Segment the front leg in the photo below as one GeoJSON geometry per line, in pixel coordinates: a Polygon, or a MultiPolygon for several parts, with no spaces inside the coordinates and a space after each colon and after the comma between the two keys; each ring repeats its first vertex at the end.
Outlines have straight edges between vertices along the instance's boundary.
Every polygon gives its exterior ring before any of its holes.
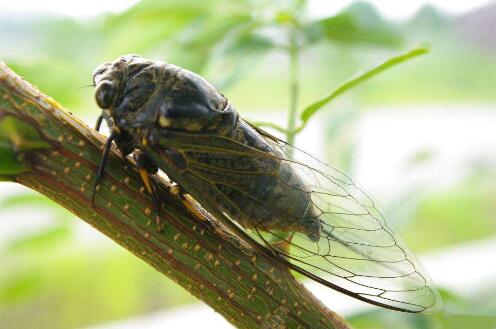
{"type": "Polygon", "coordinates": [[[158,171],[158,166],[144,153],[140,150],[136,150],[133,154],[133,156],[136,162],[138,169],[146,190],[152,198],[157,215],[156,218],[157,229],[160,233],[163,229],[162,222],[160,216],[160,203],[155,189],[150,179],[150,174],[156,174],[158,171]]]}
{"type": "MultiPolygon", "coordinates": [[[[160,215],[160,203],[155,189],[148,175],[157,173],[158,167],[152,159],[145,153],[140,150],[136,150],[133,154],[135,160],[145,187],[147,191],[152,197],[157,213],[157,228],[159,232],[162,231],[163,227],[160,215]]],[[[171,181],[170,192],[181,200],[188,210],[198,218],[207,221],[207,216],[196,204],[196,202],[191,199],[179,185],[171,181]]]]}

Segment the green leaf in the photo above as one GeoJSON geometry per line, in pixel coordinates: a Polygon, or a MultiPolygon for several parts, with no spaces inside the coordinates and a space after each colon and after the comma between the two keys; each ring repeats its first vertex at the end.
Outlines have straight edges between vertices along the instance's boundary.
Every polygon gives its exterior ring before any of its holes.
{"type": "Polygon", "coordinates": [[[13,146],[14,151],[19,152],[43,148],[48,148],[51,146],[41,138],[39,132],[32,126],[12,116],[5,116],[0,122],[0,143],[2,143],[5,150],[9,144],[13,146]]]}
{"type": "Polygon", "coordinates": [[[50,145],[41,139],[37,130],[28,124],[12,116],[6,116],[0,120],[0,180],[12,180],[9,176],[21,173],[28,170],[23,161],[23,151],[50,147],[50,145]]]}
{"type": "Polygon", "coordinates": [[[27,169],[22,163],[17,160],[17,155],[12,144],[4,142],[0,140],[0,181],[10,181],[13,179],[8,176],[13,175],[21,173],[27,170],[27,169]]]}
{"type": "Polygon", "coordinates": [[[58,208],[54,207],[56,205],[53,201],[38,193],[29,192],[27,193],[19,194],[15,194],[10,196],[4,197],[0,200],[0,209],[3,211],[12,209],[20,207],[27,207],[31,208],[38,207],[43,207],[48,208],[52,210],[58,208]]]}
{"type": "Polygon", "coordinates": [[[354,45],[357,44],[369,44],[383,46],[397,46],[401,43],[402,39],[400,35],[393,26],[384,20],[373,6],[367,3],[359,2],[352,5],[337,15],[311,22],[303,27],[303,32],[309,42],[317,42],[323,40],[354,45]]]}
{"type": "Polygon", "coordinates": [[[304,109],[300,116],[300,117],[303,122],[302,126],[296,130],[300,131],[310,118],[318,111],[338,96],[360,84],[377,75],[399,64],[426,53],[430,50],[427,45],[422,45],[396,56],[394,56],[366,70],[355,75],[340,85],[329,94],[321,99],[311,104],[304,109]]]}
{"type": "Polygon", "coordinates": [[[240,80],[244,76],[253,70],[256,65],[261,62],[261,58],[278,46],[269,38],[260,33],[259,29],[262,25],[258,22],[250,22],[235,29],[225,40],[219,47],[212,65],[213,71],[217,70],[216,75],[222,76],[214,82],[219,89],[226,89],[230,87],[240,80]]]}
{"type": "Polygon", "coordinates": [[[21,252],[44,253],[48,249],[59,245],[70,237],[71,231],[70,227],[66,221],[61,224],[54,227],[46,228],[31,234],[25,235],[8,242],[6,248],[7,252],[21,252]]]}
{"type": "Polygon", "coordinates": [[[24,273],[18,273],[12,276],[12,274],[5,278],[0,278],[0,284],[2,288],[0,291],[0,305],[4,306],[5,305],[16,303],[27,299],[33,296],[37,291],[40,287],[41,282],[40,273],[26,272],[24,273]]]}

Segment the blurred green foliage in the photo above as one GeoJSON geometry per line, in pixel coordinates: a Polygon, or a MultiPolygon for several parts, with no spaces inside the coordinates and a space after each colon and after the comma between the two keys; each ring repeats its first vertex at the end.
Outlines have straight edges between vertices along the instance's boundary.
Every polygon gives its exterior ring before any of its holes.
{"type": "MultiPolygon", "coordinates": [[[[265,0],[213,1],[189,0],[144,0],[122,13],[105,15],[81,21],[57,17],[3,17],[0,12],[0,57],[15,71],[79,115],[93,119],[98,113],[92,96],[91,72],[99,64],[127,53],[133,53],[174,63],[204,75],[225,93],[242,113],[250,111],[285,111],[289,105],[290,94],[288,87],[290,59],[287,52],[295,45],[299,50],[298,78],[300,89],[296,106],[313,103],[360,69],[388,58],[423,40],[434,45],[430,55],[375,78],[373,82],[353,90],[353,98],[341,100],[321,119],[328,123],[327,136],[331,154],[346,169],[352,168],[354,149],[346,129],[358,116],[364,104],[383,104],[496,102],[496,62],[494,54],[482,47],[472,46],[462,41],[456,21],[427,6],[408,22],[388,23],[369,3],[357,2],[334,16],[312,17],[307,12],[307,2],[302,0],[276,2],[265,0]]],[[[192,301],[187,293],[123,250],[110,248],[110,244],[92,248],[77,238],[78,227],[68,220],[72,216],[44,198],[33,193],[0,198],[0,215],[27,207],[48,215],[50,225],[10,237],[0,248],[0,327],[17,328],[74,328],[146,313],[192,301]]],[[[404,199],[391,206],[403,210],[400,233],[414,250],[426,251],[493,236],[496,231],[494,213],[494,176],[470,177],[448,191],[425,193],[416,190],[407,196],[411,201],[411,211],[406,214],[404,199]]],[[[495,319],[482,316],[416,316],[378,310],[353,315],[349,320],[358,328],[482,328],[495,319]]],[[[477,311],[477,301],[491,300],[496,288],[462,297],[448,291],[442,291],[448,309],[461,313],[477,311]]],[[[496,306],[488,301],[483,308],[486,314],[493,312],[496,306]]],[[[420,154],[418,164],[429,160],[430,154],[420,154]]],[[[13,163],[13,159],[2,159],[0,167],[13,163]]],[[[2,142],[0,148],[13,146],[2,142]]]]}

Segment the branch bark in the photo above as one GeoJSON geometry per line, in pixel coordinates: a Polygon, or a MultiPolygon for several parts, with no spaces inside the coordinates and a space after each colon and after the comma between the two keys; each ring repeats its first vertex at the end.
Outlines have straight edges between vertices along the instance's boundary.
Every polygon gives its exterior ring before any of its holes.
{"type": "Polygon", "coordinates": [[[208,215],[202,217],[190,210],[194,203],[182,200],[171,193],[167,182],[158,176],[153,177],[159,192],[165,229],[160,233],[156,231],[152,199],[145,192],[134,164],[130,160],[121,158],[114,149],[109,160],[105,176],[98,189],[93,209],[90,200],[91,187],[103,147],[104,137],[84,124],[51,98],[45,95],[13,72],[4,64],[0,62],[0,179],[14,181],[43,194],[69,210],[101,232],[182,286],[214,309],[239,328],[350,328],[341,317],[326,308],[299,283],[293,277],[285,267],[274,262],[271,258],[259,253],[223,228],[221,224],[208,215]]]}

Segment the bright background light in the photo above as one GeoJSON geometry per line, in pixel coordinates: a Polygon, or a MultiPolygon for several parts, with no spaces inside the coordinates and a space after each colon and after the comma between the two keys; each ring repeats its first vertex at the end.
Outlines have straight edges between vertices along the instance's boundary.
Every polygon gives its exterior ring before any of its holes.
{"type": "MultiPolygon", "coordinates": [[[[94,16],[106,12],[120,12],[139,2],[139,0],[92,0],[80,1],[46,0],[42,1],[32,0],[11,1],[4,0],[0,2],[0,11],[15,14],[37,14],[47,13],[63,15],[82,18],[94,16]]],[[[389,0],[376,0],[370,2],[380,10],[382,14],[389,18],[397,20],[406,18],[412,15],[425,4],[430,4],[435,6],[450,14],[457,14],[471,10],[491,2],[490,0],[453,0],[449,1],[439,0],[411,0],[407,1],[389,0]]],[[[322,0],[312,0],[310,3],[310,13],[318,16],[324,14],[336,12],[347,6],[353,2],[352,0],[334,1],[322,0]]]]}

